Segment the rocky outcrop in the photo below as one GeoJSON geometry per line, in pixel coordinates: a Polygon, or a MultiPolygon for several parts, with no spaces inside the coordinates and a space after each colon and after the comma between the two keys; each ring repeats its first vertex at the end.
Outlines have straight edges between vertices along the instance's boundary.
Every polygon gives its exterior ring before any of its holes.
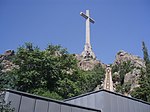
{"type": "Polygon", "coordinates": [[[132,71],[126,74],[124,79],[124,83],[128,83],[131,84],[130,91],[131,91],[135,88],[140,86],[138,80],[139,82],[139,79],[141,75],[141,70],[139,69],[134,68],[132,71]]]}
{"type": "Polygon", "coordinates": [[[131,64],[135,66],[136,67],[140,67],[138,68],[145,67],[145,63],[143,59],[142,59],[138,56],[133,55],[126,52],[122,50],[118,52],[116,56],[116,58],[114,64],[119,64],[123,62],[131,61],[131,64]]]}
{"type": "MultiPolygon", "coordinates": [[[[119,68],[119,67],[123,65],[121,64],[125,62],[126,63],[130,62],[129,63],[129,66],[128,64],[130,70],[126,73],[124,75],[124,85],[130,85],[130,90],[127,91],[130,92],[134,90],[134,88],[141,86],[139,84],[139,79],[141,75],[141,68],[144,69],[145,69],[145,63],[143,59],[138,56],[133,55],[122,50],[118,52],[116,56],[116,58],[112,66],[117,66],[119,68]]],[[[118,71],[116,71],[113,73],[113,77],[114,85],[116,88],[119,83],[120,85],[120,76],[121,72],[120,74],[121,71],[118,69],[118,71]]],[[[123,69],[127,69],[125,68],[123,67],[123,69]]]]}
{"type": "Polygon", "coordinates": [[[86,71],[94,69],[95,66],[103,66],[101,67],[106,68],[106,65],[102,63],[98,60],[90,58],[84,58],[80,55],[75,54],[77,55],[75,55],[76,59],[80,62],[78,62],[78,67],[83,70],[86,71]]]}
{"type": "Polygon", "coordinates": [[[15,68],[19,68],[20,67],[16,65],[11,62],[11,57],[15,55],[13,50],[9,50],[5,51],[5,53],[1,55],[0,56],[0,64],[2,68],[2,72],[6,72],[10,71],[15,68]]]}
{"type": "Polygon", "coordinates": [[[14,50],[7,50],[7,52],[6,50],[4,54],[0,54],[0,61],[4,60],[8,60],[9,57],[14,55],[14,50]]]}

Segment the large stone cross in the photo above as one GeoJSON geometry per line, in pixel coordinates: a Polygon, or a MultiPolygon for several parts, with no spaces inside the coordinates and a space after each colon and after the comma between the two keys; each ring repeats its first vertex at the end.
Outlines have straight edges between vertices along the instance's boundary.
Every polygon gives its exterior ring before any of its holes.
{"type": "Polygon", "coordinates": [[[92,50],[91,44],[90,41],[90,22],[93,23],[95,23],[95,21],[90,17],[89,10],[86,10],[86,14],[85,15],[82,11],[80,14],[82,16],[86,19],[86,40],[84,48],[84,50],[81,55],[86,59],[88,58],[92,58],[95,59],[96,57],[93,51],[92,50]]]}
{"type": "Polygon", "coordinates": [[[89,44],[90,46],[90,22],[94,24],[96,22],[90,17],[89,10],[86,10],[86,14],[85,15],[82,11],[80,14],[82,16],[86,19],[86,44],[89,44]]]}

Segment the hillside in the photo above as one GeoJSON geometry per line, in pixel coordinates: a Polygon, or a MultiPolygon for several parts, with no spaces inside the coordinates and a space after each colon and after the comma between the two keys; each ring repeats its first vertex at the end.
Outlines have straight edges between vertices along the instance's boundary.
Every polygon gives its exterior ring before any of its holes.
{"type": "Polygon", "coordinates": [[[123,93],[124,94],[129,94],[127,95],[131,94],[131,93],[135,88],[140,87],[139,82],[140,78],[142,74],[142,70],[146,70],[145,61],[139,57],[128,53],[124,51],[120,51],[116,54],[116,58],[113,64],[112,65],[112,71],[114,86],[116,91],[119,92],[123,93]]]}
{"type": "MultiPolygon", "coordinates": [[[[0,69],[1,67],[0,76],[0,84],[1,88],[10,88],[32,93],[40,95],[57,99],[62,99],[78,95],[84,93],[102,88],[103,84],[106,65],[100,61],[95,59],[91,59],[87,60],[83,59],[80,55],[74,55],[70,54],[63,48],[59,46],[49,45],[45,50],[41,51],[38,47],[34,47],[31,43],[27,43],[23,46],[17,49],[17,51],[9,50],[4,53],[5,54],[0,55],[0,69]]],[[[115,91],[126,95],[142,99],[146,101],[150,101],[149,93],[145,93],[145,91],[149,91],[149,71],[147,66],[149,66],[149,58],[147,50],[144,43],[143,51],[144,59],[121,50],[116,55],[115,61],[111,64],[114,87],[115,91]],[[143,87],[141,90],[141,85],[143,87]],[[147,82],[146,84],[143,82],[147,82]]]]}

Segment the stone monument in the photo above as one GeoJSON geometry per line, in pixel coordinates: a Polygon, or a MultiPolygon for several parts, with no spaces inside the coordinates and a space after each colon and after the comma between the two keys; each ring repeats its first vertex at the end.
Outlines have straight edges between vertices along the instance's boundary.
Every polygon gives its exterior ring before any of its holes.
{"type": "Polygon", "coordinates": [[[86,10],[86,14],[85,14],[82,12],[79,14],[86,19],[86,38],[84,47],[84,51],[81,53],[81,57],[82,55],[84,59],[96,59],[96,57],[93,51],[92,52],[92,48],[90,42],[90,22],[94,24],[95,22],[90,16],[89,10],[86,10]]]}
{"type": "Polygon", "coordinates": [[[93,23],[94,25],[95,22],[90,16],[89,10],[86,10],[86,13],[81,12],[80,15],[86,19],[86,35],[84,48],[83,52],[79,55],[76,55],[77,60],[79,61],[78,65],[81,69],[86,71],[94,69],[95,66],[99,66],[102,65],[103,67],[103,64],[98,60],[96,60],[96,57],[93,51],[92,52],[92,47],[90,41],[90,23],[93,23]]]}

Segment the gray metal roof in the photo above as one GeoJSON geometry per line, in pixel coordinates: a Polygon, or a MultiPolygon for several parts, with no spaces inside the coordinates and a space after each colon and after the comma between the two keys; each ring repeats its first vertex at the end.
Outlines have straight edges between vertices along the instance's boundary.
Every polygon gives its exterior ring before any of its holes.
{"type": "Polygon", "coordinates": [[[85,107],[64,102],[43,97],[35,95],[30,94],[23,92],[12,90],[5,90],[6,92],[5,96],[5,100],[8,102],[11,101],[11,107],[14,107],[15,108],[15,112],[102,112],[98,109],[94,109],[87,107],[85,107]]]}
{"type": "Polygon", "coordinates": [[[13,90],[6,90],[5,100],[7,101],[11,101],[11,106],[14,107],[15,107],[15,112],[102,112],[100,111],[105,112],[150,112],[150,103],[130,97],[125,96],[117,93],[105,90],[102,90],[91,92],[84,94],[71,98],[67,99],[63,101],[54,100],[52,99],[39,96],[13,90]]]}
{"type": "Polygon", "coordinates": [[[130,97],[128,97],[118,93],[105,90],[100,90],[92,92],[91,92],[84,94],[71,98],[65,100],[63,101],[72,104],[78,105],[91,108],[100,109],[103,111],[101,112],[150,112],[150,103],[137,99],[130,97]]]}
{"type": "Polygon", "coordinates": [[[64,102],[75,99],[82,97],[87,96],[91,94],[93,94],[104,91],[108,93],[112,94],[123,97],[129,99],[133,100],[144,103],[150,105],[150,103],[142,100],[140,99],[138,99],[131,97],[123,95],[120,93],[110,91],[103,89],[95,91],[94,91],[83,94],[73,97],[63,100],[64,102]]]}

